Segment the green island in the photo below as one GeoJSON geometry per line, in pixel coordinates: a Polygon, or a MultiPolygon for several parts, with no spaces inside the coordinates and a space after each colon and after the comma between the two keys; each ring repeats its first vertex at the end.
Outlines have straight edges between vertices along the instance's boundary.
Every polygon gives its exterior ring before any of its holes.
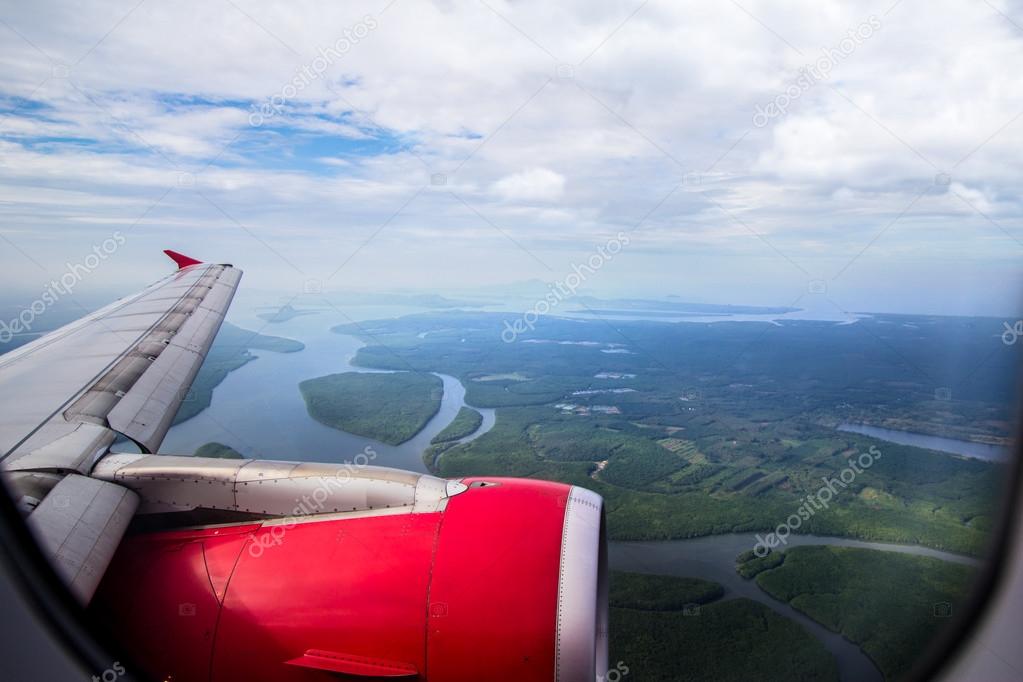
{"type": "Polygon", "coordinates": [[[814,620],[856,644],[876,663],[886,680],[893,681],[904,677],[963,601],[976,571],[973,567],[928,557],[866,549],[828,546],[802,546],[771,554],[784,557],[780,566],[760,572],[756,577],[757,584],[772,596],[788,603],[814,620]]]}
{"type": "Polygon", "coordinates": [[[316,314],[320,311],[317,309],[297,309],[289,304],[285,305],[267,312],[261,313],[257,315],[259,318],[271,323],[277,323],[286,322],[297,317],[316,314]]]}
{"type": "Polygon", "coordinates": [[[199,457],[221,458],[228,459],[245,459],[243,455],[231,447],[217,442],[210,442],[201,446],[195,451],[194,456],[199,457]]]}
{"type": "Polygon", "coordinates": [[[463,405],[452,422],[433,438],[431,443],[435,444],[456,441],[473,433],[482,425],[483,417],[479,412],[463,405]]]}
{"type": "Polygon", "coordinates": [[[767,549],[767,554],[763,556],[757,556],[754,550],[748,550],[737,557],[736,562],[736,570],[743,578],[748,580],[753,578],[762,572],[780,566],[784,560],[784,553],[767,549]]]}
{"type": "Polygon", "coordinates": [[[430,444],[424,452],[422,458],[427,469],[434,470],[441,455],[456,444],[458,440],[475,432],[483,422],[483,417],[479,412],[471,408],[463,406],[459,411],[454,420],[431,440],[430,444]]]}
{"type": "Polygon", "coordinates": [[[197,415],[210,405],[213,391],[231,372],[256,359],[250,350],[262,350],[286,353],[302,351],[305,347],[301,342],[290,339],[262,334],[240,328],[227,322],[224,322],[174,420],[174,424],[178,424],[197,415]]]}
{"type": "Polygon", "coordinates": [[[796,624],[761,604],[743,597],[719,601],[723,589],[716,583],[699,579],[612,572],[610,578],[610,667],[624,673],[623,665],[632,679],[658,682],[685,679],[700,679],[742,682],[753,680],[838,680],[836,662],[821,643],[796,624]]]}
{"type": "Polygon", "coordinates": [[[438,376],[424,372],[346,372],[302,381],[299,386],[310,416],[327,426],[394,445],[407,441],[420,431],[439,410],[443,393],[443,382],[438,376]]]}

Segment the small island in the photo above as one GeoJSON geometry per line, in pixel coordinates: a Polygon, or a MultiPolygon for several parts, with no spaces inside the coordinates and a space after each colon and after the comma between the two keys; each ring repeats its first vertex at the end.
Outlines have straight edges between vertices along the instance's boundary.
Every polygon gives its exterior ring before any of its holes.
{"type": "Polygon", "coordinates": [[[286,304],[272,311],[258,314],[258,317],[271,323],[279,323],[286,322],[296,317],[317,314],[318,310],[303,310],[297,309],[290,304],[286,304]]]}
{"type": "Polygon", "coordinates": [[[463,406],[458,413],[452,422],[433,438],[432,444],[444,443],[458,440],[470,435],[479,429],[483,421],[483,417],[479,412],[468,407],[463,406]]]}
{"type": "Polygon", "coordinates": [[[299,384],[309,415],[327,426],[392,445],[398,445],[410,439],[423,428],[439,410],[443,393],[443,384],[440,378],[432,374],[411,372],[375,373],[347,372],[306,380],[299,384]]]}
{"type": "Polygon", "coordinates": [[[201,457],[231,459],[246,459],[243,455],[231,447],[218,442],[210,442],[201,446],[195,451],[194,456],[201,457]]]}

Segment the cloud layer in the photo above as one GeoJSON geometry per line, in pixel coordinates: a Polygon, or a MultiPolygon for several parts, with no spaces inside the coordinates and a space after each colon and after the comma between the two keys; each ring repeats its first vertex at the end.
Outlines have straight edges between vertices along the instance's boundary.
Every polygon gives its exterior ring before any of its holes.
{"type": "Polygon", "coordinates": [[[631,245],[593,286],[609,293],[675,294],[710,301],[788,304],[807,295],[809,281],[824,280],[834,304],[851,309],[1003,312],[1015,308],[1023,243],[1019,187],[1023,178],[1023,12],[1019,3],[886,2],[875,5],[834,2],[476,2],[274,3],[239,0],[171,3],[131,2],[25,3],[0,13],[0,244],[12,283],[27,287],[118,228],[129,240],[100,281],[151,277],[163,246],[242,264],[257,282],[295,288],[311,276],[339,287],[462,287],[564,275],[576,260],[622,229],[634,234],[631,245]],[[785,103],[772,116],[756,118],[770,103],[785,103]],[[831,63],[824,77],[809,76],[823,60],[831,63]]]}

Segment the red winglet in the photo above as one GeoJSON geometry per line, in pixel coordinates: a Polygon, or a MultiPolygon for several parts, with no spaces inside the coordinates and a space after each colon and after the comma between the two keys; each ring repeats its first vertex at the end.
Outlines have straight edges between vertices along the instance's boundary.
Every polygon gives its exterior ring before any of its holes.
{"type": "Polygon", "coordinates": [[[163,252],[177,264],[179,269],[183,269],[190,266],[203,263],[203,262],[179,253],[168,249],[163,252]]]}

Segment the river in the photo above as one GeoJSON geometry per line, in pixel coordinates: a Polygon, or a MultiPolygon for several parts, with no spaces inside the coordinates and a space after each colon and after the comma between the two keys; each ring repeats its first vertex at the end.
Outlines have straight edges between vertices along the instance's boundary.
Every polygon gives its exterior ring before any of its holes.
{"type": "Polygon", "coordinates": [[[836,428],[840,431],[855,433],[902,445],[906,445],[990,461],[1007,461],[1011,452],[1005,447],[911,432],[861,424],[843,423],[836,428]]]}
{"type": "MultiPolygon", "coordinates": [[[[443,395],[440,408],[423,429],[410,440],[395,446],[323,425],[309,416],[298,386],[301,381],[333,373],[374,371],[350,364],[363,342],[352,336],[331,332],[330,327],[352,321],[330,313],[297,316],[284,322],[269,324],[249,312],[231,317],[231,322],[244,328],[300,341],[306,346],[303,350],[292,353],[252,351],[257,359],[230,373],[214,390],[210,406],[194,417],[173,427],[159,449],[162,454],[192,454],[201,445],[213,441],[231,446],[246,457],[298,461],[338,462],[351,461],[368,447],[377,454],[371,464],[425,472],[422,456],[432,439],[452,421],[465,403],[465,388],[457,378],[437,373],[443,382],[443,395]]],[[[477,430],[459,442],[466,442],[477,438],[494,426],[496,417],[493,409],[473,408],[482,414],[483,422],[477,430]]],[[[349,313],[356,319],[378,319],[394,315],[376,308],[349,313]]]]}
{"type": "MultiPolygon", "coordinates": [[[[741,553],[754,547],[756,540],[753,534],[723,534],[683,540],[642,542],[612,542],[609,547],[609,564],[612,569],[636,572],[701,578],[721,584],[725,591],[724,598],[743,597],[762,603],[782,615],[798,623],[819,640],[835,656],[842,680],[871,682],[883,680],[880,671],[858,646],[822,626],[784,602],[775,599],[759,588],[754,580],[744,580],[735,570],[735,559],[741,553]]],[[[978,559],[918,546],[870,542],[845,538],[808,535],[790,535],[787,546],[816,545],[830,545],[874,549],[932,557],[972,565],[979,565],[978,559]]]]}

